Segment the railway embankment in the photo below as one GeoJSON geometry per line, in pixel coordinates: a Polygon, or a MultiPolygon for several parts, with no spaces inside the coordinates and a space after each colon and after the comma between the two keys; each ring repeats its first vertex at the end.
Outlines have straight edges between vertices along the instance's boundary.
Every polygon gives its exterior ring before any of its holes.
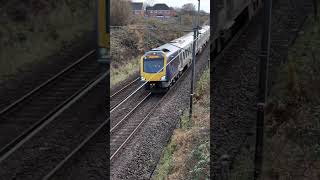
{"type": "MultiPolygon", "coordinates": [[[[285,59],[279,63],[279,67],[272,73],[274,78],[268,97],[266,109],[263,164],[263,179],[269,180],[278,179],[319,179],[320,153],[320,136],[319,115],[320,111],[319,107],[320,101],[319,97],[320,87],[320,73],[319,69],[320,65],[320,23],[315,21],[311,13],[303,23],[297,18],[293,18],[301,26],[294,29],[298,32],[294,42],[287,48],[285,59]]],[[[247,179],[252,177],[254,147],[247,145],[255,142],[255,138],[250,136],[239,152],[239,155],[233,165],[233,169],[232,178],[243,179],[247,179]]],[[[271,56],[271,59],[279,60],[271,56]]]]}
{"type": "Polygon", "coordinates": [[[210,150],[210,142],[209,144],[210,132],[210,81],[209,68],[202,75],[198,83],[194,99],[195,101],[192,119],[189,121],[189,112],[187,108],[180,118],[180,128],[175,130],[168,144],[162,153],[161,159],[159,162],[157,169],[154,174],[153,179],[204,179],[209,178],[210,150]]]}
{"type": "Polygon", "coordinates": [[[86,53],[92,50],[95,44],[94,39],[94,25],[95,3],[83,0],[77,1],[73,0],[69,1],[65,0],[49,1],[38,0],[26,1],[11,0],[13,1],[2,1],[0,11],[0,73],[0,93],[1,97],[0,108],[11,103],[44,82],[81,57],[86,53]]]}
{"type": "Polygon", "coordinates": [[[0,29],[0,75],[1,79],[10,75],[15,75],[28,64],[33,63],[40,63],[48,58],[48,56],[55,54],[61,50],[77,43],[78,42],[71,42],[76,39],[79,40],[84,34],[93,30],[94,26],[95,5],[94,2],[82,0],[78,1],[73,0],[69,1],[65,0],[51,1],[38,0],[28,1],[11,0],[11,1],[2,2],[0,10],[1,15],[0,20],[1,24],[0,29]]]}
{"type": "Polygon", "coordinates": [[[294,179],[319,179],[320,175],[319,171],[320,165],[320,126],[319,122],[320,116],[320,45],[320,21],[316,22],[311,15],[306,21],[295,42],[289,50],[288,61],[282,65],[278,73],[278,77],[275,84],[272,88],[269,97],[267,109],[265,145],[265,161],[264,165],[265,169],[265,179],[274,179],[274,177],[281,179],[289,177],[294,177],[294,179]]]}

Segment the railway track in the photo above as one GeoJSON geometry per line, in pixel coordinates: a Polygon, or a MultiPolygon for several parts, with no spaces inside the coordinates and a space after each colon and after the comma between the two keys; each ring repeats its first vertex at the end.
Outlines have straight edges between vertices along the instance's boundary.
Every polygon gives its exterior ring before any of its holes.
{"type": "MultiPolygon", "coordinates": [[[[111,122],[110,135],[110,159],[111,163],[112,163],[129,142],[140,129],[145,121],[152,115],[159,105],[161,105],[162,101],[174,88],[186,75],[191,68],[188,68],[180,77],[170,89],[169,91],[164,94],[152,94],[149,92],[144,94],[140,101],[136,101],[135,106],[131,108],[129,112],[124,115],[121,119],[116,121],[116,123],[111,122]]],[[[135,92],[143,87],[144,86],[140,86],[135,92]]],[[[111,120],[113,116],[111,112],[111,120]]]]}
{"type": "Polygon", "coordinates": [[[111,138],[110,147],[110,154],[111,152],[110,160],[113,160],[114,158],[132,137],[142,124],[149,116],[158,105],[162,95],[151,95],[151,93],[148,93],[143,100],[142,100],[128,113],[119,121],[118,120],[117,124],[113,125],[110,131],[110,140],[111,138]],[[142,114],[146,114],[145,118],[141,119],[136,117],[142,114]]]}
{"type": "MultiPolygon", "coordinates": [[[[29,155],[22,155],[25,153],[27,154],[29,144],[47,144],[50,140],[50,138],[39,141],[40,134],[45,134],[46,129],[54,124],[59,123],[60,116],[66,111],[77,101],[93,89],[98,87],[103,88],[107,73],[101,74],[99,71],[99,66],[94,55],[94,51],[91,51],[56,75],[4,109],[0,113],[0,130],[1,138],[0,174],[4,177],[11,177],[8,168],[14,172],[15,169],[21,168],[20,163],[14,165],[14,162],[18,160],[28,168],[32,168],[34,162],[27,162],[23,161],[29,155]]],[[[74,122],[77,127],[81,122],[74,122]]],[[[58,132],[59,126],[55,126],[52,130],[56,128],[58,132]]],[[[71,122],[65,121],[66,126],[71,122]]],[[[23,166],[21,170],[22,171],[26,170],[23,166]]],[[[35,148],[35,152],[40,149],[35,148]]],[[[87,123],[94,126],[93,123],[87,123]]],[[[74,139],[72,136],[70,140],[74,139]]]]}
{"type": "MultiPolygon", "coordinates": [[[[71,151],[60,161],[56,163],[54,167],[52,167],[50,171],[45,174],[43,179],[54,179],[58,177],[63,177],[61,178],[69,177],[69,175],[63,175],[66,168],[74,167],[73,166],[75,158],[76,157],[82,158],[81,157],[82,152],[86,152],[86,149],[90,148],[90,144],[97,141],[97,138],[101,140],[104,135],[106,130],[110,124],[110,118],[102,115],[97,122],[100,122],[100,124],[96,123],[95,127],[86,137],[82,138],[83,140],[77,144],[79,145],[73,147],[71,151]]],[[[123,112],[123,110],[119,108],[122,105],[128,106],[128,104],[134,105],[136,99],[134,98],[138,98],[143,95],[138,93],[140,89],[142,89],[140,82],[136,82],[140,79],[135,79],[119,90],[114,93],[110,96],[111,100],[117,108],[113,108],[115,113],[123,112]],[[140,88],[136,89],[137,86],[140,86],[140,88]]],[[[96,159],[92,159],[93,162],[102,157],[97,157],[96,159]]],[[[78,176],[75,173],[74,176],[78,176]]],[[[104,166],[105,169],[108,168],[104,166]]],[[[81,179],[82,177],[78,177],[81,179]]],[[[150,93],[147,94],[150,95],[150,93]]],[[[101,148],[101,142],[100,145],[101,148]]],[[[95,156],[95,154],[92,155],[95,156]]]]}
{"type": "Polygon", "coordinates": [[[110,110],[111,112],[120,104],[127,98],[129,94],[131,94],[143,84],[144,83],[138,80],[141,78],[137,78],[127,84],[125,86],[118,90],[110,96],[110,110]]]}
{"type": "MultiPolygon", "coordinates": [[[[257,67],[260,43],[260,29],[259,16],[249,24],[249,26],[230,47],[226,49],[224,56],[218,57],[214,65],[214,75],[213,83],[216,85],[213,90],[214,95],[213,99],[214,103],[213,106],[215,125],[213,128],[213,137],[215,146],[213,163],[215,168],[215,176],[219,179],[222,166],[219,158],[226,154],[230,156],[229,161],[231,168],[239,155],[244,148],[254,147],[254,142],[256,111],[257,67]]],[[[308,9],[310,6],[310,2],[306,1],[277,0],[273,6],[271,32],[271,55],[269,65],[269,87],[272,86],[278,67],[285,61],[289,46],[295,38],[307,15],[308,9]]],[[[240,172],[243,173],[248,173],[250,178],[253,173],[250,172],[240,172]]],[[[246,157],[252,160],[253,157],[246,157]]]]}
{"type": "MultiPolygon", "coordinates": [[[[64,177],[69,176],[69,170],[67,173],[64,169],[72,169],[73,164],[77,164],[74,160],[82,157],[82,152],[87,152],[90,147],[94,144],[93,146],[99,146],[101,151],[101,147],[107,148],[98,143],[91,143],[103,139],[104,139],[103,143],[105,146],[105,132],[108,128],[112,122],[116,123],[112,116],[110,121],[110,118],[106,116],[103,116],[104,121],[89,135],[70,153],[48,173],[46,175],[43,179],[45,180],[50,179],[54,179],[60,177],[64,177]]],[[[123,109],[119,108],[123,106],[126,107],[131,104],[133,105],[137,102],[135,98],[143,97],[143,90],[139,95],[139,90],[143,87],[139,81],[138,83],[138,78],[130,82],[126,85],[114,93],[110,97],[110,102],[114,102],[113,103],[114,108],[112,108],[114,113],[110,113],[113,114],[117,113],[119,114],[123,113],[123,109]]],[[[82,179],[88,175],[84,173],[82,178],[77,175],[79,171],[77,171],[71,176],[75,177],[82,179]]],[[[89,163],[87,159],[82,163],[92,164],[92,161],[97,161],[100,157],[91,159],[89,163]]],[[[120,125],[127,117],[123,117],[121,121],[112,127],[114,129],[120,125]]],[[[147,93],[148,94],[136,107],[143,103],[151,94],[147,93]]],[[[100,177],[105,177],[106,173],[102,176],[100,173],[100,177]]],[[[95,156],[97,152],[91,155],[95,156]]],[[[131,112],[132,112],[136,109],[132,109],[131,112]]],[[[107,163],[105,161],[104,160],[103,164],[107,163]]],[[[108,168],[104,166],[105,170],[108,168]]],[[[78,165],[78,168],[82,168],[78,165]]],[[[106,161],[109,161],[108,158],[106,161]]],[[[105,154],[102,155],[105,156],[105,154]]],[[[83,166],[83,164],[80,165],[83,166]]]]}
{"type": "Polygon", "coordinates": [[[40,85],[27,94],[22,97],[2,110],[0,112],[0,156],[2,156],[10,151],[14,151],[16,145],[23,141],[25,137],[46,121],[49,117],[57,111],[76,94],[88,83],[100,73],[97,72],[98,64],[93,56],[95,51],[91,51],[56,75],[40,85]]]}

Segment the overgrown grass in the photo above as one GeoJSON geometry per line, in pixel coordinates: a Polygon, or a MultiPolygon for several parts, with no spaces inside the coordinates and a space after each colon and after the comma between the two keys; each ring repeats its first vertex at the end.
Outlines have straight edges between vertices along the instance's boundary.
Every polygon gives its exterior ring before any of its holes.
{"type": "Polygon", "coordinates": [[[181,121],[180,128],[175,130],[173,135],[169,143],[163,152],[160,162],[153,178],[157,180],[168,179],[209,179],[210,150],[209,135],[210,123],[209,92],[209,70],[206,70],[197,84],[196,94],[192,120],[190,122],[189,117],[188,110],[185,110],[181,117],[181,121]]]}
{"type": "Polygon", "coordinates": [[[81,36],[85,33],[93,30],[94,14],[94,2],[78,1],[72,2],[75,0],[67,1],[63,0],[52,2],[43,1],[39,0],[32,3],[28,1],[24,2],[12,0],[5,3],[0,11],[4,15],[0,17],[0,77],[4,78],[6,76],[13,75],[17,73],[19,69],[30,63],[38,62],[55,53],[74,39],[81,36]]]}
{"type": "Polygon", "coordinates": [[[130,61],[120,68],[111,68],[111,74],[110,78],[111,82],[111,87],[112,87],[118,83],[125,80],[126,79],[130,76],[134,74],[134,73],[138,71],[139,67],[139,58],[136,58],[131,61],[130,61]]]}

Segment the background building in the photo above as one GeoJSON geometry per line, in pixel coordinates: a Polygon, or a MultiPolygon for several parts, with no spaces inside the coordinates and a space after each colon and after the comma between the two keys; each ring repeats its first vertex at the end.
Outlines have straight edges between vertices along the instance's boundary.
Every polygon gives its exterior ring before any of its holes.
{"type": "Polygon", "coordinates": [[[139,15],[144,16],[145,14],[145,12],[142,1],[141,3],[137,2],[133,2],[131,3],[132,9],[132,13],[135,15],[139,15]]]}
{"type": "Polygon", "coordinates": [[[153,17],[172,17],[176,16],[176,13],[174,9],[173,8],[169,8],[166,4],[155,4],[154,6],[150,6],[146,7],[146,16],[153,17]]]}

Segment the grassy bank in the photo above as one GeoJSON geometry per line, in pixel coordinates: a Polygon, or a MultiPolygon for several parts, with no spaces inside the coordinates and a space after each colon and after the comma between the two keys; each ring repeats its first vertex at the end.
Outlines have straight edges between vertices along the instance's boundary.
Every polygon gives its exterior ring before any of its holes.
{"type": "Polygon", "coordinates": [[[0,18],[0,77],[16,74],[20,67],[21,68],[28,63],[39,62],[43,60],[47,57],[55,53],[74,39],[81,37],[85,33],[93,30],[95,6],[94,2],[82,0],[78,1],[74,0],[59,0],[50,2],[41,0],[27,1],[11,0],[1,4],[0,14],[2,14],[0,18]]]}
{"type": "Polygon", "coordinates": [[[210,90],[209,83],[210,85],[209,70],[206,69],[197,85],[193,112],[194,112],[191,122],[189,121],[188,114],[188,110],[185,111],[181,117],[181,127],[175,130],[169,143],[164,150],[153,179],[157,180],[168,179],[209,179],[209,166],[210,158],[209,149],[210,145],[209,141],[210,117],[210,90]]]}

